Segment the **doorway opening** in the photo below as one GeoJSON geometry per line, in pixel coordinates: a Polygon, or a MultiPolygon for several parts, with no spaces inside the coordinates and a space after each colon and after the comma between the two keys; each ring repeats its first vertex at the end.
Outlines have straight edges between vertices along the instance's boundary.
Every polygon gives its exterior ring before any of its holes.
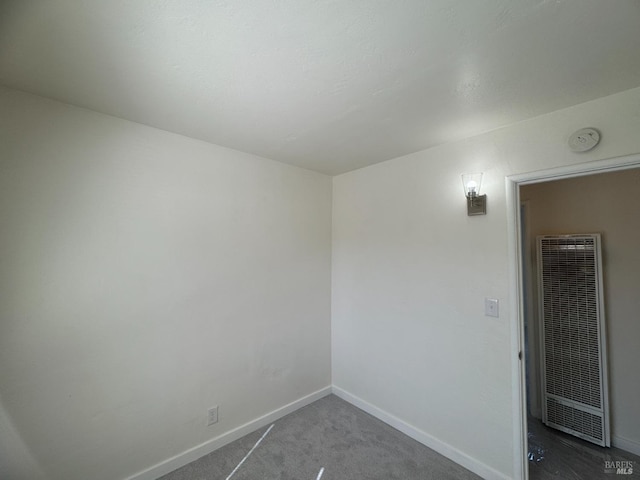
{"type": "Polygon", "coordinates": [[[552,183],[557,180],[563,180],[592,175],[599,173],[612,172],[640,167],[640,154],[525,174],[512,176],[506,178],[507,198],[507,206],[509,217],[509,236],[511,288],[511,307],[515,313],[512,317],[512,336],[513,394],[515,463],[514,467],[516,478],[529,478],[529,466],[528,433],[534,434],[535,425],[530,429],[528,425],[528,413],[536,412],[539,408],[538,393],[527,396],[527,388],[539,391],[539,375],[537,364],[535,340],[535,330],[525,320],[532,315],[535,300],[531,294],[536,285],[532,281],[531,272],[526,269],[530,263],[531,237],[526,231],[525,218],[530,215],[531,203],[526,202],[522,192],[529,185],[534,186],[540,184],[552,183]],[[525,362],[526,353],[529,358],[529,363],[525,362]]]}

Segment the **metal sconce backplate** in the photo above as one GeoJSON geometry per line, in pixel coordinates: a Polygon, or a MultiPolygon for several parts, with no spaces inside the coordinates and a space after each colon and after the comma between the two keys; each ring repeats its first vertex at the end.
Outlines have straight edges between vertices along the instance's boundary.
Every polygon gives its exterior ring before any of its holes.
{"type": "Polygon", "coordinates": [[[467,208],[468,216],[482,215],[486,215],[486,195],[477,195],[472,197],[467,197],[467,208]]]}

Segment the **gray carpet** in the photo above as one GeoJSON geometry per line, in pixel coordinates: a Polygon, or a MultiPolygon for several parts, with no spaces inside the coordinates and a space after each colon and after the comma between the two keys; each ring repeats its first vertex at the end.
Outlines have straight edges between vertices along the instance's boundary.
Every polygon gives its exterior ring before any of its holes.
{"type": "MultiPolygon", "coordinates": [[[[478,476],[334,395],[329,395],[275,422],[273,427],[251,454],[232,476],[232,480],[280,479],[285,480],[317,480],[322,469],[321,480],[393,480],[479,479],[478,476]]],[[[162,480],[225,480],[264,434],[269,427],[265,427],[162,477],[162,480]]]]}

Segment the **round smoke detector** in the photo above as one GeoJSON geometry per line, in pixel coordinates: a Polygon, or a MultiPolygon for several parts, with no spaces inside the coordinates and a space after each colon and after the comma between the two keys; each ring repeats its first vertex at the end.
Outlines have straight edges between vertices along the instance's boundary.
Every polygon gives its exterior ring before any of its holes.
{"type": "Polygon", "coordinates": [[[598,131],[592,128],[584,128],[573,133],[569,138],[568,144],[571,150],[575,152],[585,152],[594,148],[600,142],[600,135],[598,131]]]}

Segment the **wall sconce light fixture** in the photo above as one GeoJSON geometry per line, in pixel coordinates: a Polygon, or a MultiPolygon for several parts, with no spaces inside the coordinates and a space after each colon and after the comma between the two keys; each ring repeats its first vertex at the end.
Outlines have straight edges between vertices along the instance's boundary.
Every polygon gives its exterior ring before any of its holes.
{"type": "Polygon", "coordinates": [[[468,216],[481,215],[486,214],[486,195],[480,195],[480,190],[483,173],[475,173],[473,174],[463,174],[462,179],[465,195],[467,199],[467,210],[468,216]]]}

